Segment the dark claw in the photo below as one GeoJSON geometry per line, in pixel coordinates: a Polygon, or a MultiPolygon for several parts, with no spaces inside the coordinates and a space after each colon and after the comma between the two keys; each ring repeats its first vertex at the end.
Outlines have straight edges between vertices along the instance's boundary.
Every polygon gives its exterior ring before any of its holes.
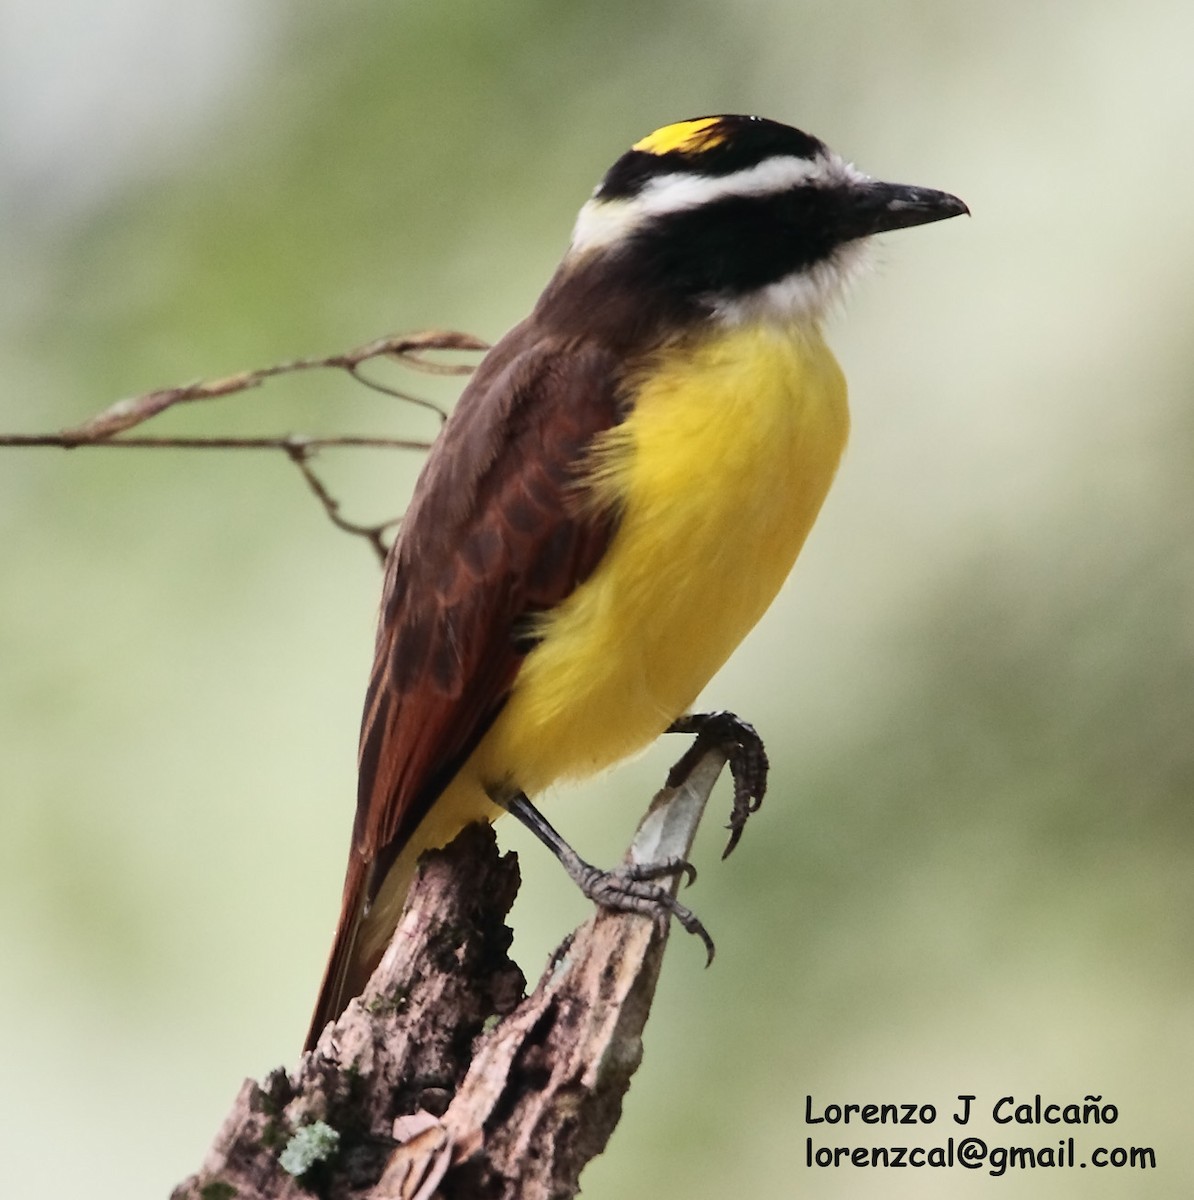
{"type": "Polygon", "coordinates": [[[722,857],[727,857],[738,843],[750,814],[758,810],[765,795],[769,765],[763,742],[752,726],[728,711],[705,714],[690,714],[680,718],[670,726],[668,732],[695,734],[695,740],[669,772],[667,783],[669,787],[678,787],[684,782],[707,749],[716,748],[726,755],[734,786],[734,797],[729,823],[730,836],[722,857]]]}
{"type": "Polygon", "coordinates": [[[653,917],[661,931],[665,930],[669,919],[674,917],[686,931],[700,938],[706,949],[708,966],[713,960],[715,948],[711,937],[701,921],[689,908],[679,902],[664,888],[652,882],[655,878],[693,871],[691,865],[681,860],[667,860],[661,863],[628,865],[605,872],[585,863],[576,880],[583,893],[596,904],[607,909],[639,913],[653,917]]]}
{"type": "Polygon", "coordinates": [[[703,924],[690,909],[672,899],[672,914],[687,932],[700,938],[706,950],[706,969],[712,964],[715,954],[715,945],[711,937],[703,924]]]}
{"type": "Polygon", "coordinates": [[[680,872],[684,878],[684,886],[690,886],[697,879],[697,871],[694,865],[688,861],[674,856],[656,862],[648,863],[634,863],[626,865],[619,869],[619,873],[626,878],[638,881],[651,881],[672,876],[680,872]]]}

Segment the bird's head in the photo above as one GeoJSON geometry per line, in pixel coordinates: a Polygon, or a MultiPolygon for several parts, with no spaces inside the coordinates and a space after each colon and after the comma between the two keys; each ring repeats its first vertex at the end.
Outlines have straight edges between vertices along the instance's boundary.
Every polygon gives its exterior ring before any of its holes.
{"type": "Polygon", "coordinates": [[[727,320],[819,318],[863,260],[863,243],[874,234],[948,218],[968,211],[962,200],[942,191],[877,181],[863,174],[810,134],[776,122],[752,116],[720,115],[686,120],[660,128],[635,144],[611,167],[579,214],[566,263],[609,271],[645,295],[663,295],[676,307],[708,313],[727,320]]]}

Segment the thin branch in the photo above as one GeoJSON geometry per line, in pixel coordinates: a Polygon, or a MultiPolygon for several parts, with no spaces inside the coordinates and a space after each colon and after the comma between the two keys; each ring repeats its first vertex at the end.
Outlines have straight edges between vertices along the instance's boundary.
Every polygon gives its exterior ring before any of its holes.
{"type": "Polygon", "coordinates": [[[336,527],[349,534],[365,538],[373,548],[380,563],[384,564],[389,550],[384,536],[388,530],[399,523],[400,517],[372,525],[362,525],[348,520],[341,515],[340,504],[329,492],[310,464],[311,453],[308,447],[296,442],[286,447],[289,458],[296,465],[310,489],[322,505],[326,514],[336,527]]]}
{"type": "Polygon", "coordinates": [[[447,413],[433,401],[384,385],[361,371],[361,365],[381,358],[427,374],[454,376],[468,375],[474,367],[469,363],[443,362],[425,356],[432,351],[485,351],[489,345],[471,335],[455,331],[428,331],[409,334],[391,334],[341,353],[318,358],[302,358],[221,378],[151,391],[115,402],[82,424],[51,434],[0,434],[0,447],[109,448],[235,450],[270,450],[283,452],[296,467],[336,528],[365,539],[383,562],[386,554],[385,533],[398,523],[396,518],[372,526],[354,523],[341,516],[340,505],[314,471],[310,461],[319,450],[336,447],[426,450],[431,445],[427,441],[374,436],[334,436],[310,437],[293,434],[266,436],[125,436],[127,432],[180,404],[223,398],[252,390],[279,376],[314,370],[342,370],[369,389],[433,411],[444,421],[447,413]]]}
{"type": "Polygon", "coordinates": [[[268,436],[231,437],[219,436],[186,436],[176,437],[137,435],[115,437],[94,441],[82,441],[64,432],[55,434],[22,435],[18,434],[0,435],[0,447],[48,447],[64,449],[91,448],[114,448],[223,450],[236,449],[291,451],[295,448],[311,452],[327,448],[367,448],[427,450],[431,444],[424,440],[403,439],[378,436],[341,436],[311,437],[291,434],[268,436]]]}
{"type": "Polygon", "coordinates": [[[432,409],[444,420],[446,413],[431,402],[397,393],[369,379],[358,371],[362,363],[380,358],[387,359],[429,374],[466,375],[473,369],[467,364],[443,364],[423,357],[430,350],[482,351],[488,348],[487,344],[470,335],[454,331],[427,331],[421,333],[388,335],[345,352],[317,358],[302,358],[225,377],[156,390],[116,402],[81,425],[63,431],[59,436],[73,445],[101,442],[136,426],[179,404],[221,398],[254,389],[279,376],[314,370],[343,370],[367,386],[432,409]]]}

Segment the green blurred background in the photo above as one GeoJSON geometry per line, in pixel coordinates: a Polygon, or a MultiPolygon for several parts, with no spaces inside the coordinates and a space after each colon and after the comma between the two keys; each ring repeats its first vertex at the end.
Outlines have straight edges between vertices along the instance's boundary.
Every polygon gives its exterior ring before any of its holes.
{"type": "MultiPolygon", "coordinates": [[[[621,1128],[583,1180],[586,1196],[1187,1197],[1194,1191],[1190,1136],[1194,1051],[1192,658],[1194,287],[1194,9],[1176,0],[703,2],[303,4],[0,1],[0,428],[54,430],[145,388],[343,348],[390,330],[453,325],[493,339],[525,313],[564,247],[575,211],[613,157],[660,123],[714,111],[754,111],[810,129],[872,174],[958,192],[975,217],[889,237],[831,335],[851,382],[856,430],[842,473],[790,587],[705,697],[756,721],[775,760],[769,801],[727,863],[713,819],[697,850],[702,879],[689,896],[719,942],[713,970],[687,938],[674,940],[621,1128]],[[1156,1172],[1039,1171],[993,1181],[980,1172],[808,1170],[803,1138],[831,1144],[945,1140],[956,1095],[1037,1094],[1064,1102],[1097,1093],[1120,1107],[1118,1125],[1078,1132],[1080,1153],[1102,1144],[1156,1147],[1156,1172]],[[927,1130],[805,1129],[807,1093],[816,1102],[931,1101],[943,1117],[927,1130]]],[[[351,819],[355,738],[380,578],[366,547],[334,531],[280,456],[0,450],[0,1031],[0,1155],[6,1195],[160,1196],[196,1166],[244,1077],[294,1062],[330,940],[351,819]]],[[[368,431],[429,436],[435,421],[334,378],[306,379],[163,421],[164,431],[368,431]]],[[[546,805],[576,845],[600,862],[616,857],[677,744],[546,805]]],[[[551,861],[506,827],[525,860],[516,949],[529,975],[587,908],[551,861]]],[[[353,516],[375,520],[401,510],[418,457],[344,452],[323,461],[353,516]]],[[[994,1142],[1052,1145],[1059,1131],[996,1126],[984,1115],[972,1130],[994,1142]]]]}

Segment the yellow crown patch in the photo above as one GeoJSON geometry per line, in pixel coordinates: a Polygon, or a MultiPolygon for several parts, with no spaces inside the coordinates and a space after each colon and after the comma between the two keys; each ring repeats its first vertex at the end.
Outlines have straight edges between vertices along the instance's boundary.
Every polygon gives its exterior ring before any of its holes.
{"type": "Polygon", "coordinates": [[[720,123],[720,118],[716,116],[678,122],[662,127],[635,143],[632,149],[657,155],[662,155],[673,151],[688,152],[705,150],[724,141],[726,134],[714,131],[720,123]]]}

